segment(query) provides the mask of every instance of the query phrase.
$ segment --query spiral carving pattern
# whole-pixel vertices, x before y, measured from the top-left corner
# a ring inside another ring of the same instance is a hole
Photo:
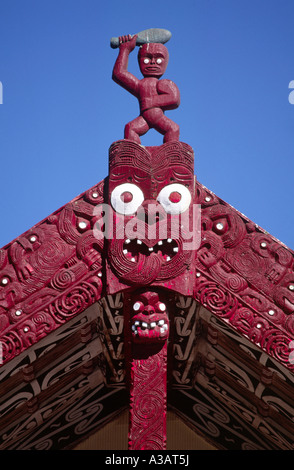
[[[94,238],[91,228],[91,221],[94,217],[95,204],[101,202],[104,182],[96,186],[65,206],[42,222],[26,232],[0,252],[1,271],[0,276],[0,330],[3,334],[0,338],[3,354],[3,363],[8,361],[73,317],[81,312],[100,298],[102,289],[101,268],[101,253],[103,249],[103,241],[98,241]]]
[[[76,315],[84,310],[89,306],[99,299],[102,288],[102,284],[100,279],[93,278],[94,282],[84,282],[76,286],[71,288],[49,306],[49,311],[51,316],[58,322],[62,323]]]
[[[238,306],[238,302],[236,298],[228,291],[218,286],[213,282],[203,282],[199,287],[197,291],[197,300],[203,305],[218,316],[224,318],[229,318],[233,315],[236,310]]]

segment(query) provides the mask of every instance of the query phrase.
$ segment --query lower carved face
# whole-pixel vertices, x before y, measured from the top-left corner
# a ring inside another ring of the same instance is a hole
[[[132,316],[131,320],[132,336],[133,341],[137,343],[153,343],[162,342],[168,339],[169,333],[169,322],[166,305],[164,302],[160,301],[158,294],[154,292],[146,292],[146,293],[139,295],[137,299],[133,302],[132,309]]]
[[[149,284],[154,281],[164,281],[172,277],[176,277],[184,271],[189,263],[191,258],[191,252],[183,249],[183,240],[180,236],[172,238],[168,237],[154,239],[152,238],[148,239],[144,233],[137,233],[137,238],[129,238],[115,239],[111,240],[110,245],[109,255],[111,263],[119,277],[124,281],[131,284]]]

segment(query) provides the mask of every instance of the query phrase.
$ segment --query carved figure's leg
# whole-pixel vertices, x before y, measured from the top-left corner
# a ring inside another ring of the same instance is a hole
[[[124,132],[124,138],[130,140],[134,141],[140,144],[141,143],[140,136],[144,135],[149,129],[149,126],[146,121],[142,116],[139,116],[132,121],[127,124],[126,124]]]
[[[179,141],[180,129],[179,125],[167,117],[163,114],[163,115],[159,121],[155,124],[154,128],[160,132],[161,134],[165,134],[164,135],[163,143],[174,141]]]
[[[151,108],[143,113],[144,118],[147,122],[150,128],[154,128],[159,132],[164,135],[163,143],[174,141],[179,141],[180,130],[179,125],[164,115],[164,114],[161,108]]]

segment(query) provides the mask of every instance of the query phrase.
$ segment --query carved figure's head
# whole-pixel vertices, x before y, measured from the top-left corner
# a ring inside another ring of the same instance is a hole
[[[169,321],[166,303],[161,301],[157,292],[149,291],[138,294],[136,293],[133,299],[131,325],[133,341],[137,343],[161,343],[169,338]]]
[[[160,78],[164,73],[166,69],[168,64],[169,56],[167,48],[163,44],[157,43],[146,43],[139,49],[138,58],[139,66],[142,73],[144,77],[153,77]]]
[[[192,231],[186,234],[185,230],[191,221],[194,198],[194,184],[193,151],[188,145],[178,142],[165,144],[159,147],[144,147],[131,141],[124,140],[113,144],[110,151],[109,190],[109,201],[114,212],[114,227],[113,237],[109,237],[108,244],[108,257],[113,272],[122,283],[133,286],[142,286],[154,283],[163,287],[173,288],[175,286],[188,289],[189,283],[189,269],[194,252],[185,245],[193,234],[192,222],[190,226]]]

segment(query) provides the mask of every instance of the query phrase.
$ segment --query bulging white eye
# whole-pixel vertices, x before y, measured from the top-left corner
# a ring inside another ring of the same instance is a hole
[[[167,213],[172,214],[178,214],[182,213],[186,211],[190,205],[191,201],[191,194],[188,188],[181,184],[173,183],[163,188],[158,195],[157,199]]]
[[[160,58],[159,58],[156,60],[157,64],[161,64],[162,63],[162,59]]]
[[[144,61],[145,64],[148,64],[149,63],[149,59],[147,58],[145,58]]]
[[[131,215],[135,213],[144,200],[144,196],[143,193],[139,187],[133,184],[129,183],[125,183],[118,186],[112,191],[111,198],[111,204],[115,211],[121,214],[127,215]]]

